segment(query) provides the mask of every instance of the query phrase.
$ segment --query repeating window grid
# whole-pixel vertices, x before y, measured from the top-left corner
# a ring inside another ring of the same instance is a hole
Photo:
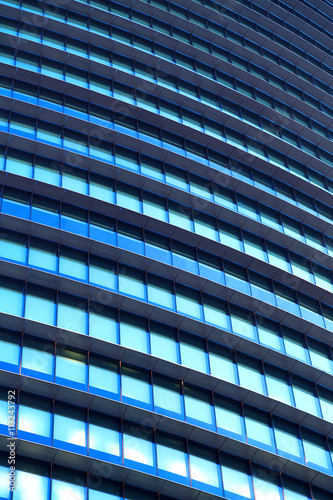
[[[82,500],[86,498],[98,498],[142,500],[144,498],[151,500],[172,500],[168,497],[139,488],[134,488],[123,483],[104,479],[102,488],[99,480],[91,472],[85,473],[70,470],[71,477],[65,469],[52,463],[47,467],[41,462],[36,461],[29,466],[26,460],[19,459],[17,469],[19,478],[25,479],[25,484],[34,484],[36,493],[47,500],[53,499],[57,496],[75,495],[78,500]],[[233,498],[235,494],[242,494],[245,488],[247,498],[253,500],[258,495],[263,498],[262,493],[269,493],[272,498],[282,500],[282,498],[298,498],[304,500],[312,498],[324,499],[327,492],[298,480],[292,480],[287,476],[264,467],[257,466],[250,461],[242,460],[236,465],[231,455],[220,453],[216,461],[211,456],[208,468],[215,463],[219,478],[221,481],[221,465],[224,482],[220,484],[218,494],[224,494],[228,498]],[[182,452],[187,464],[190,451],[195,447],[199,456],[205,456],[205,450],[196,447],[190,442],[188,448]],[[229,473],[236,476],[240,482],[230,482],[224,474],[224,466],[228,463],[232,464],[228,468]],[[15,500],[23,495],[21,487],[17,493],[7,492],[5,499]],[[6,471],[5,467],[1,465],[0,471],[1,479],[5,477]],[[212,492],[208,484],[203,486],[205,491]],[[1,463],[4,464],[4,455],[1,455]],[[164,442],[168,442],[168,437],[163,437]],[[73,475],[76,479],[75,483]]]
[[[273,39],[279,43],[281,43],[286,46],[289,50],[293,51],[302,57],[309,60],[309,56],[304,54],[299,48],[292,44],[288,43],[284,43],[283,39],[275,35],[271,37],[270,33],[262,28],[261,27],[259,31],[267,36],[270,35],[269,38]],[[219,35],[227,36],[227,33],[232,33],[231,39],[235,42],[244,45],[244,38],[237,35],[229,30],[222,30],[220,26],[217,31]],[[311,57],[310,62],[320,67],[323,67],[326,71],[330,72],[329,68],[315,58]],[[327,85],[320,84],[318,80],[316,79],[315,83],[318,81],[320,87],[325,91],[329,93],[330,91]],[[223,9],[226,16],[232,17],[230,9]],[[185,40],[189,43],[192,41],[190,36],[185,36]],[[236,20],[241,23],[244,18],[241,16]],[[213,29],[212,25],[216,24],[209,21],[209,28]],[[275,57],[275,62],[280,63],[279,57]],[[288,69],[293,69],[293,65],[288,64]],[[169,35],[173,36],[172,30],[169,30]],[[148,26],[150,26],[152,22],[148,21]],[[297,68],[293,70],[297,75]],[[145,19],[149,20],[148,15]],[[306,75],[304,71],[302,76]],[[185,15],[185,19],[189,16]],[[325,47],[320,47],[325,50]],[[179,10],[183,9],[177,9],[179,14]]]
[[[56,364],[59,356],[64,360],[74,360],[66,363],[66,374],[64,370],[65,365],[62,363],[63,368],[62,371],[61,384],[67,386],[84,390],[89,390],[93,393],[99,394],[94,385],[89,382],[90,372],[89,366],[91,366],[90,355],[93,359],[93,367],[99,358],[90,353],[86,354],[82,351],[78,358],[76,353],[80,353],[75,349],[69,349],[59,348],[58,343],[55,343],[53,349],[50,348],[52,344],[44,345],[43,341],[35,339],[35,347],[33,351],[29,348],[32,337],[23,334],[12,340],[7,336],[2,335],[1,347],[3,352],[2,360],[2,364],[5,362],[8,371],[18,372],[15,366],[9,364],[5,361],[6,353],[10,353],[7,346],[12,350],[14,346],[18,354],[20,368],[19,373],[37,378],[41,378],[53,382],[57,382],[58,372]],[[209,343],[211,347],[208,351],[208,357],[210,364],[214,354],[223,359],[231,366],[236,368],[235,376],[232,381],[228,375],[226,380],[234,384],[243,386],[253,391],[252,385],[247,385],[254,383],[256,392],[272,397],[271,392],[267,385],[267,375],[266,370],[270,366],[234,351],[229,354],[226,359],[224,350],[216,345],[216,343],[212,352],[213,343]],[[117,381],[115,393],[113,388],[111,393],[111,388],[105,388],[105,393],[112,399],[123,400],[123,382],[119,386]],[[285,377],[287,386],[290,387],[289,394],[292,398],[287,404],[299,407],[296,399],[296,405],[293,393],[294,389],[294,382],[290,382],[289,373],[280,370],[281,374]],[[153,406],[154,396],[149,390],[150,394],[148,400],[149,404],[144,403],[146,396],[140,396],[139,392],[131,397],[140,401],[139,406],[152,410]],[[321,398],[318,393],[316,384],[307,383],[308,387],[311,387],[312,394],[311,399],[312,403],[320,410],[321,406]],[[212,373],[212,368],[207,366],[208,369],[198,367],[196,363],[196,356],[192,350],[194,362],[192,364],[185,361],[188,367],[195,370],[202,370],[212,374],[213,376],[221,378],[221,375],[216,375],[216,370]],[[155,382],[152,373],[142,370],[140,373],[146,373],[145,378],[147,385],[147,377],[151,379],[148,382],[148,387],[153,387]],[[49,371],[54,374],[46,378],[42,375],[45,369],[45,363],[54,367]],[[115,362],[118,366],[114,373],[118,374],[117,379],[124,370],[121,363]],[[75,372],[84,383],[79,385],[73,379]],[[175,345],[179,355],[182,340],[178,339]],[[183,386],[181,386],[180,401],[184,401],[185,396]],[[184,419],[184,407],[176,418]],[[246,374],[250,374],[249,369],[254,378],[252,382],[248,380]],[[110,368],[103,368],[104,372],[103,379],[107,379],[106,375]],[[24,374],[22,361],[23,356],[25,360],[24,366],[30,366],[24,369]],[[240,362],[243,367],[242,369],[243,373],[240,378]],[[195,348],[200,356],[200,347]],[[46,353],[52,352],[51,358]],[[324,418],[321,412],[318,416]],[[163,413],[165,411],[160,409],[158,411]],[[214,424],[214,431],[216,428],[216,421]],[[134,373],[131,377],[137,378]],[[116,365],[113,360],[111,365]],[[28,361],[30,356],[32,363]],[[129,397],[125,394],[125,400]],[[120,325],[125,319],[118,323]],[[38,348],[40,342],[41,349]],[[206,351],[201,351],[204,355]],[[206,420],[200,418],[197,420]],[[198,425],[202,425],[199,421]],[[300,409],[303,409],[302,404]],[[24,355],[25,350],[27,354]],[[168,408],[163,405],[164,408]]]
[[[303,173],[302,173],[299,168],[297,173],[298,175],[300,174],[308,180],[309,179],[309,175],[306,175],[306,170],[302,166]],[[95,138],[91,136],[90,139],[91,144],[92,144],[96,142],[96,138]],[[321,180],[320,183],[320,187],[322,187],[325,189],[327,189],[328,188],[324,185],[323,184]],[[319,179],[318,179],[317,183],[316,181],[312,181],[311,176],[312,178],[312,173],[310,177],[310,182],[315,182],[316,185],[318,185]],[[241,178],[247,182],[249,182],[248,178],[244,177]],[[66,108],[67,112],[72,110],[70,108]],[[15,129],[16,133],[20,131],[19,130]],[[268,152],[264,153],[266,154],[266,155],[270,153]],[[320,174],[318,174],[317,177],[319,176],[320,178]],[[295,200],[293,200],[293,203],[295,203]],[[322,215],[326,216],[322,213],[322,211],[321,210]],[[151,140],[149,137],[148,138],[148,140]],[[43,122],[40,123],[43,125]],[[43,137],[40,138],[43,140]],[[73,144],[70,145],[73,147]],[[250,182],[253,184],[253,181]],[[324,181],[324,177],[322,177],[323,179]],[[79,103],[78,99],[77,102]],[[75,111],[74,115],[76,113]],[[91,118],[93,118],[92,115]],[[101,110],[103,109],[102,107]],[[88,110],[90,113],[89,109]],[[233,173],[232,171],[231,174]],[[328,189],[330,190],[329,187]],[[309,173],[311,173],[310,171]],[[70,134],[70,131],[69,132]],[[49,138],[48,139],[49,141]],[[111,148],[111,145],[110,146]],[[74,148],[75,150],[75,147]],[[274,192],[273,193],[274,195]]]
[[[264,426],[267,426],[271,435],[271,444],[273,453],[278,453],[276,441],[276,430],[275,418],[270,414],[265,414],[262,412],[241,403],[239,406],[241,418],[245,421],[245,439],[248,444],[253,444],[253,440],[250,429],[252,424],[247,423],[247,419],[257,422],[263,422],[263,417],[265,421]],[[20,419],[20,408],[25,405],[24,401],[21,402],[21,391],[18,391],[18,395],[16,404],[17,428],[15,436],[27,438],[26,432],[30,435],[30,439],[41,432],[31,430],[26,426],[26,422],[22,423]],[[51,428],[47,432],[49,441],[55,444],[53,439],[57,439],[57,445],[62,447],[61,441],[68,441],[68,438],[60,437],[55,436],[55,416],[60,414],[53,398],[51,413]],[[80,453],[89,454],[89,420],[89,416],[91,412],[89,409],[84,410],[85,416],[84,420],[85,424],[84,438],[80,447]],[[324,437],[318,434],[310,432],[310,443],[315,446],[316,439],[321,439],[324,444],[321,448],[325,453],[328,464],[328,468],[332,471],[332,464],[330,464],[328,443]],[[303,445],[302,447],[303,440],[300,435],[303,428],[299,425],[296,425],[294,435],[299,442],[301,448],[300,463],[306,464],[305,459]],[[312,462],[311,466],[319,470],[324,470],[320,464],[317,465],[310,455],[306,458]],[[258,442],[258,446],[265,448],[265,438],[262,440],[260,435],[253,438]],[[119,422],[122,436],[126,431],[124,429],[124,422],[122,418]],[[153,433],[152,445],[156,447],[156,429]],[[124,450],[124,443],[122,443],[122,464],[125,465],[124,459],[125,455]],[[36,400],[32,407],[37,409],[41,407]],[[156,456],[154,459],[154,469],[156,466]],[[201,426],[198,420],[195,424]],[[306,430],[303,432],[309,434],[309,431]],[[186,441],[184,446],[189,447]],[[216,428],[212,430],[216,432]],[[281,423],[284,420],[280,419]],[[287,421],[284,422],[288,425]]]
[[[320,250],[327,252],[325,253],[329,253],[331,252],[324,247],[331,241],[330,240],[329,238],[328,241],[326,236],[326,245],[323,241],[321,237],[319,237],[320,233],[318,231],[318,235],[317,239],[319,243],[315,246]],[[293,237],[300,238],[300,237],[304,240],[302,241],[307,241],[308,237],[306,233],[305,234],[301,232],[299,234],[293,230],[292,233]],[[258,210],[257,212],[256,210],[257,214],[254,212],[250,210],[246,210],[246,215],[247,215],[253,218],[253,217],[258,219]],[[219,204],[223,203],[221,197],[215,198],[219,195],[218,194],[217,190],[216,192],[213,196],[214,201],[219,203]],[[278,214],[280,213],[276,212],[275,211],[276,215],[275,215],[278,226],[274,226],[277,227],[284,226],[284,224],[281,225],[280,219]],[[261,211],[265,210],[265,206],[259,204],[259,211],[261,215],[260,216],[259,220],[262,220],[263,215]],[[239,209],[239,207],[238,198],[236,201],[234,198],[234,208],[237,208],[242,214],[242,210]],[[74,168],[73,171],[75,177],[75,170],[77,173],[76,175],[81,175],[84,171],[80,171]],[[293,196],[293,190],[289,188],[288,192],[289,194],[287,198],[285,198],[289,200],[289,195]],[[247,203],[253,202],[250,198],[242,197],[246,202]],[[92,185],[90,184],[89,183],[89,177],[86,177],[86,182],[87,188]],[[228,193],[228,196],[233,196],[231,191],[227,189],[224,189],[225,192]],[[314,245],[314,241],[313,238],[310,238],[309,241],[310,245]],[[298,225],[298,231],[301,231],[302,224],[298,224],[296,222],[296,226]],[[30,176],[32,176],[31,166],[30,168],[29,166],[30,172]],[[286,219],[284,215],[284,220],[288,220],[288,218]],[[28,166],[29,164],[29,160],[26,165]],[[63,180],[64,178],[64,173],[62,176]],[[267,223],[265,219],[264,221],[262,222]],[[32,160],[30,164],[33,164]],[[110,179],[109,182],[113,182]],[[188,180],[186,180],[186,181],[188,185]],[[227,208],[229,208],[227,202]],[[80,180],[81,184],[83,183]],[[141,202],[140,205],[142,206]],[[273,210],[270,211],[274,212]],[[90,189],[92,189],[91,186]],[[190,189],[193,190],[193,188]],[[126,169],[126,164],[125,167]]]
[[[82,260],[77,256],[72,256],[70,262],[71,264],[69,270],[67,270],[68,266],[66,263],[66,255],[67,249],[59,245],[58,246],[54,245],[55,252],[53,250],[54,259],[56,263],[56,269],[62,273],[60,274],[73,278],[85,281],[89,281],[90,276],[87,272],[91,272],[91,266],[89,266],[87,262],[87,258],[86,254],[82,253]],[[308,305],[304,304],[299,295],[294,293],[292,301],[286,302],[284,301],[284,307],[286,307],[287,302],[292,308],[291,310],[295,312],[295,308],[296,306],[296,314],[301,315],[300,310],[297,305],[299,303],[302,308],[305,307],[304,313],[302,313],[302,317],[305,313],[305,319],[308,319],[309,314],[311,314],[311,320],[316,322],[320,321],[320,325],[324,327],[323,318],[327,316],[321,309],[321,304],[315,301],[312,301],[312,305]],[[97,281],[92,278],[92,283],[94,283],[101,287],[105,287],[112,290],[117,291],[120,285],[117,281],[117,276],[119,276],[119,270],[116,266],[114,272],[114,279],[112,283],[110,281],[110,284],[105,282],[105,276],[98,277]],[[9,242],[11,246],[6,251],[3,257],[10,260],[14,257],[15,262],[15,247],[17,244],[13,239],[14,234],[10,235],[11,234],[6,233],[3,242],[7,244]],[[248,287],[242,289],[243,293],[251,294],[256,297],[256,296],[262,300],[261,293],[260,291],[258,296],[255,290],[257,290],[251,286],[251,291],[249,285],[252,281],[248,274],[243,276],[238,274],[238,283],[240,283],[239,279],[244,281],[244,286],[246,282]],[[140,285],[139,295],[134,294],[135,297],[140,299],[147,300],[147,283],[149,292],[149,286],[148,275],[142,274],[141,281],[142,285]],[[28,243],[29,247],[29,252],[24,251],[24,258],[20,257],[18,261],[24,264],[34,265],[31,261],[30,256],[31,248],[30,250],[31,238],[30,238]],[[222,268],[228,285],[229,276],[233,276],[228,269],[229,266],[225,267],[229,262],[225,260],[222,260],[221,263],[224,263]],[[203,319],[202,313],[206,310],[201,298],[198,304],[200,312],[196,318],[202,321]],[[178,292],[174,290],[174,283],[173,286],[173,290],[170,290],[169,294],[171,293],[170,299],[172,300],[171,306],[171,310],[175,308],[174,300],[174,296],[178,300],[177,298]],[[131,269],[125,266],[121,272],[129,275],[127,279],[131,279]],[[271,291],[273,292],[272,284],[279,289],[280,285],[276,282],[267,279],[267,283],[270,283]],[[25,237],[21,237],[21,244],[18,248],[24,249],[26,245],[25,241],[26,241]],[[104,259],[99,265],[101,270],[104,268],[107,263]],[[173,264],[179,266],[183,267],[183,263],[174,260]],[[38,260],[38,268],[41,264],[41,261],[43,253],[40,253],[40,256]],[[158,304],[163,306],[164,300],[158,301]],[[193,255],[194,259],[198,262],[198,256]],[[196,266],[196,269],[190,271],[198,273],[198,269]],[[268,251],[263,246],[261,252]],[[58,266],[61,264],[62,266],[67,265],[67,268],[62,267],[62,269]],[[279,302],[273,302],[274,306],[278,305],[279,307]],[[119,265],[110,261],[111,266],[115,265]],[[250,248],[246,248],[248,252],[252,252]],[[280,293],[274,290],[276,297],[276,292],[280,297]],[[300,273],[301,278],[304,278],[304,274]],[[81,267],[75,270],[75,265]],[[48,264],[47,269],[52,272]],[[317,312],[312,309],[317,307]],[[233,315],[229,313],[229,318]],[[237,285],[236,288],[239,288],[240,285]],[[125,289],[122,292],[127,293]],[[151,301],[151,300],[148,296],[148,300]],[[290,288],[289,294],[292,290]],[[246,273],[249,272],[245,269]],[[213,277],[214,280],[218,279]],[[186,311],[183,312],[187,315]],[[260,290],[260,284],[258,289]],[[129,294],[133,296],[133,293]],[[105,269],[104,274],[106,271],[106,267]],[[91,256],[88,257],[91,259]],[[155,299],[152,300],[155,302]],[[295,306],[292,306],[293,303]],[[239,268],[240,270],[243,268]],[[266,257],[267,259],[267,252]],[[288,253],[287,256],[288,259]]]

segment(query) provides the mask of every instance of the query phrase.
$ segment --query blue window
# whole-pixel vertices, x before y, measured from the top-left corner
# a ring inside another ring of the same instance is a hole
[[[196,291],[182,285],[176,284],[176,302],[177,312],[181,314],[192,317],[199,320],[202,320],[202,307],[200,297],[200,293]]]
[[[183,397],[181,391],[181,387],[179,383],[165,377],[162,377],[158,375],[154,375],[153,387],[154,407],[154,411],[175,418],[183,420],[184,418],[184,406]]]
[[[271,427],[269,419],[266,413],[264,413],[249,407],[244,407],[244,413],[245,423],[247,439],[248,443],[275,453],[275,447],[274,442],[273,431]]]
[[[51,403],[49,403],[44,400],[38,401],[38,398],[34,396],[33,398],[25,395],[21,395],[18,416],[18,437],[39,442],[43,444],[51,444],[52,430],[52,422]]]
[[[23,316],[23,283],[13,280],[9,278],[1,277],[0,280],[0,311],[9,314],[19,316]]]
[[[118,365],[106,359],[98,357],[94,355],[90,355],[89,362],[89,392],[115,399],[120,399],[120,378],[118,372]]]
[[[170,361],[176,363],[180,363],[179,354],[179,345],[176,339],[175,330],[159,323],[151,322],[150,325],[150,336],[151,354],[156,357]]]
[[[191,368],[205,373],[209,373],[208,362],[208,356],[206,350],[205,342],[203,339],[195,337],[182,332],[180,334],[180,350],[181,364]]]
[[[311,383],[296,376],[293,376],[292,379],[293,391],[296,407],[306,412],[316,416],[321,417],[321,412],[318,399],[314,393],[314,388]]]
[[[294,401],[292,391],[290,384],[289,377],[287,372],[279,369],[271,365],[265,364],[265,377],[268,395],[270,397],[285,404],[294,406]]]
[[[246,461],[224,454],[222,456],[222,474],[224,491],[224,495],[232,500],[240,500],[251,499],[253,498],[252,483],[252,479],[248,469],[248,465]]]
[[[126,347],[142,352],[149,353],[148,334],[145,321],[133,316],[125,313],[121,315],[120,330],[120,344]]]
[[[135,297],[136,299],[146,300],[146,289],[144,273],[136,269],[125,266],[119,265],[119,293]]]
[[[227,313],[226,306],[225,302],[210,296],[203,294],[203,306],[204,312],[205,322],[216,326],[221,329],[230,330],[230,318]]]
[[[21,470],[16,470],[15,493],[13,495],[13,500],[25,500],[27,497],[27,492],[33,492],[34,498],[38,498],[49,499],[50,478],[39,475]]]
[[[118,324],[116,316],[116,311],[112,309],[90,301],[89,320],[89,335],[96,338],[110,342],[114,343],[118,343],[119,341]]]
[[[53,381],[54,373],[54,344],[40,340],[36,340],[25,335],[23,341],[21,374],[33,376],[46,380]]]
[[[61,246],[60,250],[59,261],[59,274],[80,280],[87,281],[88,275],[88,271],[86,254],[77,250],[72,249],[67,247]]]
[[[198,390],[186,387],[184,389],[184,397],[185,407],[186,421],[193,424],[198,426],[207,428],[215,431],[216,428],[215,423],[214,409],[210,400],[208,393]]]
[[[253,321],[253,317],[251,312],[245,310],[231,304],[230,309],[231,323],[233,332],[239,335],[247,338],[251,340],[257,340],[257,331]]]
[[[35,238],[31,237],[30,242],[28,258],[28,265],[34,267],[40,268],[52,272],[57,273],[58,268],[57,249],[57,245]]]
[[[287,421],[274,416],[273,418],[274,424],[274,432],[277,450],[278,454],[287,458],[298,461],[304,464],[304,454],[302,444],[297,426]]]
[[[187,484],[189,484],[188,455],[185,450],[184,441],[159,433],[158,432],[156,448],[157,456],[158,475],[164,478]]]
[[[87,380],[87,374],[88,368],[85,353],[66,348],[58,347],[56,359],[56,383],[73,387],[82,390],[86,390]]]
[[[53,445],[73,452],[82,453],[86,454],[87,425],[85,421],[85,411],[75,407],[71,407],[68,405],[57,403],[55,407]]]
[[[304,449],[306,464],[310,467],[314,468],[327,474],[332,474],[332,463],[330,455],[325,437],[312,431],[308,429],[302,428],[301,432]]]
[[[2,229],[0,232],[0,257],[3,259],[14,261],[22,264],[26,264],[27,249],[26,248],[26,237],[16,233],[8,231]]]
[[[20,349],[19,345],[20,341],[20,336],[18,333],[8,330],[0,329],[0,365],[2,369],[12,371],[18,371],[20,355]]]
[[[269,500],[282,500],[282,493],[278,478],[278,474],[275,475],[271,469],[269,476],[266,470],[264,470],[260,467],[254,465],[252,470],[253,476],[253,481],[255,496],[256,500],[267,500],[269,497]]]
[[[119,423],[115,420],[107,416],[91,412],[89,418],[89,455],[98,458],[116,463],[121,464],[121,436],[119,430]]]
[[[240,385],[248,389],[256,392],[262,394],[266,394],[266,390],[265,386],[264,377],[261,371],[261,364],[254,359],[238,353],[237,360],[238,371],[239,377]]]
[[[165,280],[162,278],[149,274],[147,284],[148,302],[159,305],[159,306],[174,310],[175,306],[174,301],[175,301],[173,293],[172,284],[169,280]]]
[[[150,409],[152,408],[152,388],[151,388],[149,372],[147,371],[142,371],[123,366],[121,376],[122,400],[124,402],[145,408]]]
[[[214,399],[215,407],[215,412],[218,432],[236,439],[244,441],[245,439],[245,432],[244,419],[241,413],[241,407],[239,403],[221,396],[215,395]]]
[[[233,358],[232,350],[225,347],[217,345],[218,344],[209,343],[209,357],[210,369],[211,375],[220,379],[225,380],[229,382],[234,384],[238,384],[237,368]]]
[[[56,309],[55,300],[55,295],[54,291],[53,291],[30,284],[29,284],[27,288],[26,298],[25,313],[25,317],[28,319],[51,325],[55,325],[55,313]]]
[[[61,218],[61,222],[60,226],[63,230],[74,233],[84,236],[88,236],[87,214],[85,210],[77,208],[73,206],[64,204],[63,202],[62,207]]]
[[[155,447],[153,443],[152,436],[148,429],[142,430],[139,425],[125,423],[124,426],[123,442],[124,456],[124,463],[125,467],[137,469],[150,473],[156,473],[155,468],[156,468]]]
[[[193,487],[216,494],[221,495],[221,471],[216,459],[215,453],[207,449],[191,444],[190,447],[190,468],[191,482]]]
[[[89,260],[89,282],[98,286],[112,290],[116,290],[117,286],[117,278],[115,272],[115,266],[113,262],[105,259],[100,258],[94,255],[90,255]]]
[[[86,303],[78,298],[64,294],[59,293],[59,297],[57,315],[57,325],[62,328],[84,334],[87,334],[87,324]]]
[[[52,485],[51,500],[61,500],[65,498],[75,498],[75,500],[86,500],[86,488],[82,486],[76,485],[78,484],[73,484],[53,478],[52,481]]]

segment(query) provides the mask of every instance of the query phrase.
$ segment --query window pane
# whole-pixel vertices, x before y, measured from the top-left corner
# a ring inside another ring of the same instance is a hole
[[[244,499],[252,499],[252,482],[251,477],[248,471],[248,467],[246,462],[235,458],[230,456],[224,455],[222,461],[222,475],[223,481],[224,491],[226,495],[231,494],[231,498]]]
[[[116,320],[116,315],[115,311],[99,304],[90,303],[89,320],[89,335],[93,337],[101,339],[109,342],[118,343],[118,324]]]
[[[86,304],[85,302],[70,296],[67,296],[63,294],[59,294],[59,298],[57,319],[57,323],[60,328],[68,329],[80,333],[85,334],[87,333],[86,316]]]
[[[151,388],[148,372],[140,371],[129,368],[122,366],[122,372],[121,377],[122,395],[125,402],[127,398],[138,401],[147,405],[150,405],[151,401]]]
[[[148,334],[146,330],[146,325],[144,321],[139,321],[136,317],[125,314],[121,316],[120,329],[120,341],[121,345],[134,349],[139,351],[148,353]]]
[[[62,500],[66,499],[85,500],[86,498],[86,488],[81,486],[76,485],[54,479],[52,481],[52,489],[51,500]]]
[[[39,475],[33,474],[20,470],[16,470],[15,492],[13,494],[13,500],[34,500],[37,498],[43,499],[47,499],[49,494],[49,485],[50,479],[46,477]]]
[[[196,370],[206,373],[208,373],[208,363],[207,354],[205,351],[205,343],[203,340],[194,338],[183,334],[181,334],[180,339],[180,346],[181,364],[182,364]]]
[[[172,474],[179,475],[185,478],[188,476],[188,458],[185,452],[183,442],[181,441],[158,434],[157,437],[157,443],[156,447],[157,453],[157,462],[159,473],[162,471],[166,471]]]
[[[179,363],[179,345],[176,341],[175,334],[173,330],[166,327],[157,323],[152,322],[150,329],[150,335],[151,353],[152,355],[175,363]]]
[[[56,308],[55,301],[55,296],[54,292],[49,290],[34,286],[29,284],[27,289],[26,300],[25,317],[32,320],[47,324],[54,325],[55,323],[55,312]]]

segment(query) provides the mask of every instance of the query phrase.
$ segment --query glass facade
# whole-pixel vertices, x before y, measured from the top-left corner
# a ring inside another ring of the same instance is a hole
[[[169,500],[173,499],[280,500],[329,500],[333,491],[333,230],[333,153],[332,28],[333,6],[330,1],[188,0],[77,0],[73,1],[3,0],[0,18],[0,213],[0,500]]]

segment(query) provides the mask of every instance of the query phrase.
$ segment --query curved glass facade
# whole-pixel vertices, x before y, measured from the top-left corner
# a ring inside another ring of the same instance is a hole
[[[332,346],[333,318],[333,154],[332,27],[333,5],[329,1],[199,0],[61,0],[2,0],[0,22],[0,211],[0,500],[184,500],[329,500],[333,490],[333,369]]]

